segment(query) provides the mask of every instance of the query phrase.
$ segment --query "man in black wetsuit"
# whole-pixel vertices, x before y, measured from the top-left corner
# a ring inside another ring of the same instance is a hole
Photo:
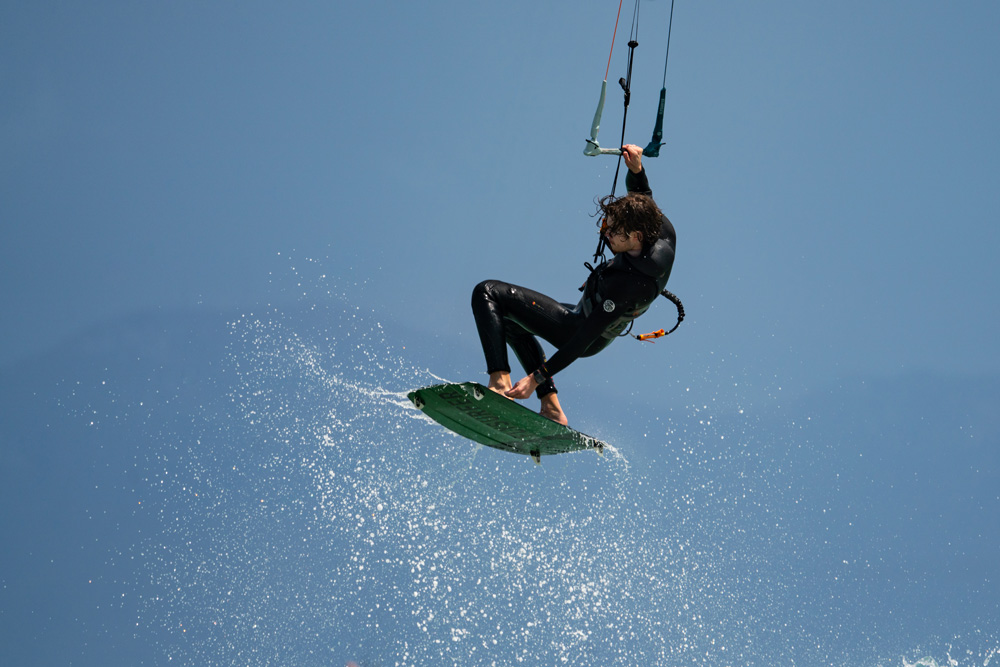
[[[529,289],[493,280],[484,281],[475,287],[472,298],[472,307],[490,375],[489,388],[510,398],[525,399],[535,390],[542,403],[540,414],[562,424],[568,423],[559,402],[552,376],[580,357],[592,356],[607,346],[637,317],[647,310],[665,286],[673,264],[676,235],[671,223],[655,204],[641,161],[642,148],[627,144],[623,149],[623,158],[629,170],[625,180],[628,194],[620,198],[607,197],[599,203],[602,219],[602,234],[615,256],[594,269],[584,286],[582,298],[576,306],[560,303],[549,297]],[[528,375],[512,386],[507,351],[509,343]],[[548,361],[536,336],[540,337],[556,347],[558,351]]]

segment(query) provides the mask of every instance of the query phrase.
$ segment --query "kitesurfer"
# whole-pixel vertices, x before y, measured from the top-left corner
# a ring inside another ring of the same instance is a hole
[[[665,286],[673,264],[676,239],[674,227],[654,202],[642,162],[642,147],[627,144],[621,151],[628,170],[626,177],[627,194],[622,197],[606,197],[599,202],[604,240],[615,256],[594,268],[582,289],[584,295],[575,306],[564,304],[533,290],[494,280],[480,282],[473,291],[472,308],[490,376],[489,388],[510,398],[525,399],[534,391],[541,401],[540,414],[565,425],[568,420],[560,404],[552,377],[578,358],[592,356],[606,347],[652,304]],[[512,385],[507,350],[509,344],[528,375]],[[551,359],[546,359],[536,335],[558,348]]]

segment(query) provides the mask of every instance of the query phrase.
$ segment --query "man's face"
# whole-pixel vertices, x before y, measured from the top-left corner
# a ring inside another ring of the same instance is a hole
[[[641,234],[638,232],[625,233],[620,231],[616,232],[610,230],[604,234],[609,248],[616,254],[623,252],[636,252],[640,251],[642,246],[641,239]]]

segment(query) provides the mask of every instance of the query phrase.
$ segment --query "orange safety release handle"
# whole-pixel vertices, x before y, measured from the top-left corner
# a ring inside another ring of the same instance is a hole
[[[666,332],[663,328],[651,333],[637,335],[636,338],[641,341],[648,341],[653,342],[649,339],[653,339],[665,336]]]

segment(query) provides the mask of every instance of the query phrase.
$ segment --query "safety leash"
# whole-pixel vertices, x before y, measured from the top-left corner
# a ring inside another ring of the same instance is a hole
[[[666,336],[674,332],[685,318],[685,313],[683,305],[681,301],[677,296],[665,289],[660,294],[669,300],[675,305],[678,315],[676,323],[668,332],[662,329],[649,333],[636,335],[630,334],[639,341],[650,342],[655,342],[655,339]]]

